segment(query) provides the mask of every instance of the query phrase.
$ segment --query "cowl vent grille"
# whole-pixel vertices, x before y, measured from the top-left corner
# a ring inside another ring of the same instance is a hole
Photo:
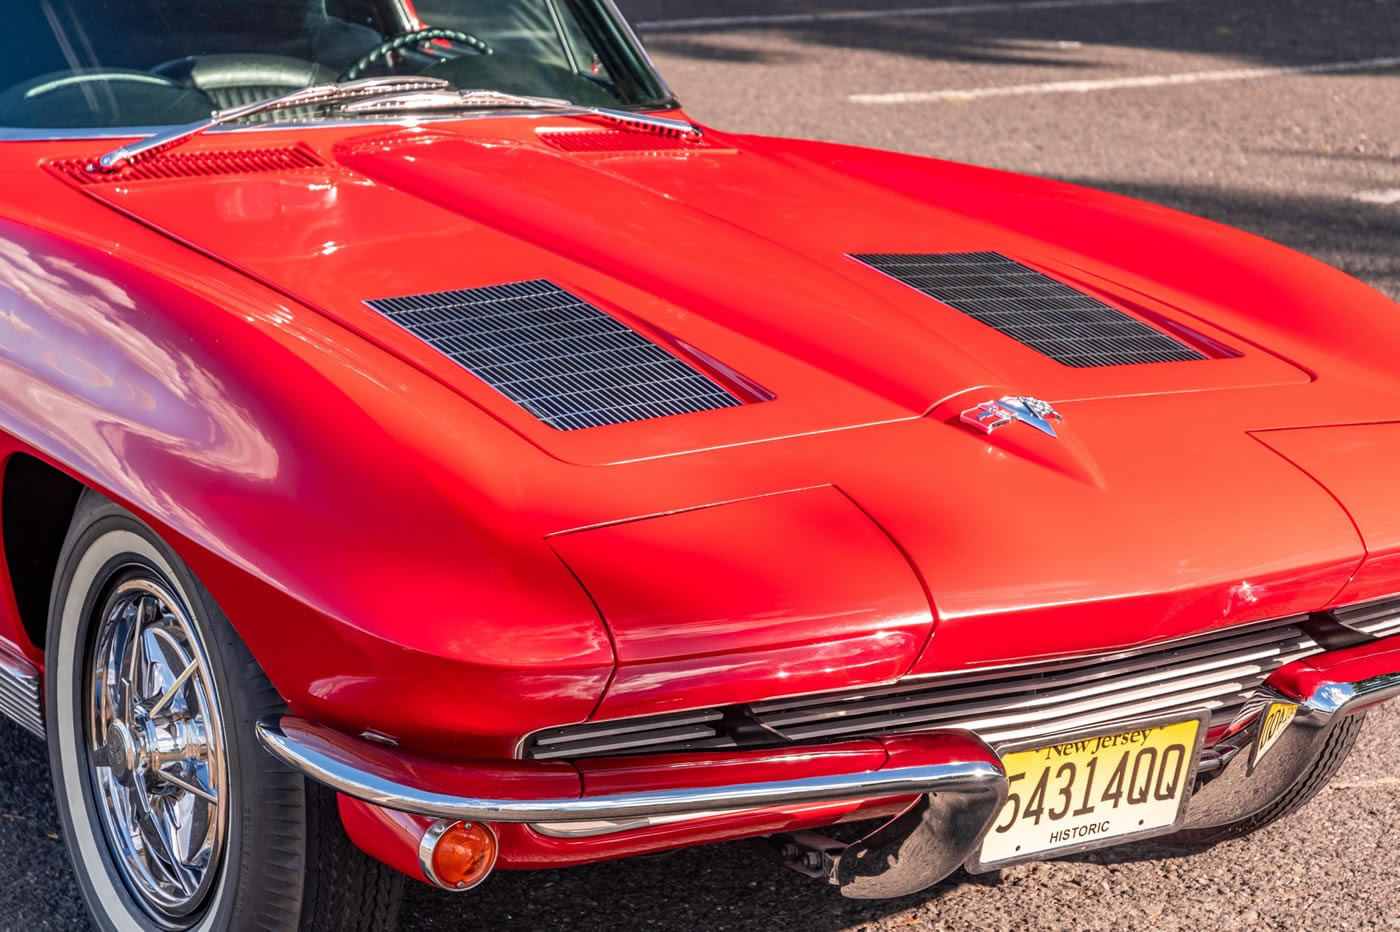
[[[1208,359],[1206,355],[1112,306],[996,252],[908,255],[892,254],[853,255],[855,259],[983,323],[1064,365],[1081,368]]]
[[[538,280],[480,288],[368,301],[364,303],[454,361],[554,429],[574,430],[738,406],[744,402],[707,376],[596,307],[546,280]]]
[[[62,177],[84,186],[224,175],[289,171],[324,167],[325,163],[313,150],[303,145],[285,147],[193,152],[174,152],[152,156],[126,168],[110,173],[87,171],[91,159],[71,159],[52,162],[49,167]]]
[[[583,153],[651,153],[713,150],[714,146],[703,139],[695,139],[612,130],[559,130],[538,132],[540,139],[554,147],[565,151]]]

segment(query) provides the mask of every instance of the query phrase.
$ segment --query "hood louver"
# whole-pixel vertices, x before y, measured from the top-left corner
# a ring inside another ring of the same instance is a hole
[[[738,406],[744,402],[710,378],[593,305],[547,281],[539,280],[472,289],[368,301],[367,305],[445,355],[552,428],[574,430]]]
[[[118,171],[109,173],[87,171],[91,159],[68,159],[49,163],[49,168],[61,177],[83,186],[127,182],[268,172],[276,172],[323,167],[325,163],[313,150],[303,145],[285,147],[157,154]]]
[[[855,259],[983,323],[1066,366],[1082,368],[1208,359],[1206,355],[1120,310],[1033,269],[995,252],[950,254],[876,254],[852,255]]]

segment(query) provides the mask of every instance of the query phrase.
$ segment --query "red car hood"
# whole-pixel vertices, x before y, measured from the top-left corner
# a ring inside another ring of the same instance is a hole
[[[578,463],[608,463],[921,416],[947,398],[979,386],[1062,401],[1307,382],[1309,374],[1260,345],[1237,314],[1233,331],[1207,321],[1231,314],[1210,295],[1175,293],[1171,282],[1149,280],[1084,252],[1055,245],[958,205],[948,205],[745,139],[712,135],[703,147],[658,150],[655,136],[615,133],[624,151],[564,152],[526,122],[495,123],[352,136],[318,153],[324,165],[289,172],[88,186],[89,193],[310,305],[440,377],[555,456]],[[777,396],[738,415],[673,419],[572,434],[553,432],[366,307],[364,301],[543,278],[574,291],[700,360],[730,368]],[[849,257],[853,253],[999,252],[1047,272],[1227,358],[1168,364],[1069,369]],[[512,137],[482,136],[481,125],[515,132]]]
[[[317,531],[314,577],[297,591],[397,643],[430,639],[401,618],[440,618],[432,632],[455,632],[460,621],[441,606],[488,604],[519,629],[562,617],[552,605],[522,617],[514,597],[561,564],[540,542],[577,530],[558,550],[587,570],[591,594],[655,592],[660,569],[684,573],[700,542],[718,548],[711,565],[728,567],[724,530],[688,538],[689,519],[654,524],[629,547],[647,560],[615,560],[586,530],[690,511],[701,524],[734,517],[733,538],[769,524],[783,565],[739,567],[756,577],[747,589],[725,581],[701,591],[753,596],[748,616],[792,621],[762,644],[713,634],[729,607],[691,619],[605,609],[624,642],[612,703],[661,683],[676,703],[693,702],[698,680],[736,682],[723,702],[826,689],[895,675],[1106,649],[1321,608],[1342,591],[1374,546],[1400,553],[1392,527],[1349,517],[1383,494],[1355,478],[1371,466],[1321,436],[1259,442],[1259,432],[1397,420],[1395,305],[1351,278],[1267,242],[1180,214],[1075,187],[946,163],[821,144],[709,134],[704,148],[678,148],[641,134],[616,133],[607,151],[565,151],[536,132],[577,121],[472,120],[414,131],[349,127],[205,137],[180,151],[210,159],[203,176],[98,182],[64,173],[88,195],[289,295],[286,332],[309,349],[359,344],[341,326],[412,362],[510,430],[488,430],[479,411],[375,353],[325,361],[329,383],[312,396],[269,395],[288,412],[320,404],[331,426],[298,424],[284,445],[310,463],[292,513]],[[684,353],[728,367],[774,394],[774,401],[580,431],[555,431],[365,305],[367,300],[549,278]],[[996,251],[1064,279],[1154,325],[1223,351],[1193,362],[1071,369],[849,258],[850,254]],[[1017,424],[986,438],[958,422],[960,410],[1010,391],[1053,401],[1066,417],[1057,440]],[[819,573],[844,585],[841,599],[814,596],[802,547],[824,553],[856,540],[900,604],[863,604],[864,586],[842,567]],[[306,515],[321,498],[324,526],[346,511],[339,488],[385,489],[422,507],[378,519],[373,532],[321,533]],[[427,566],[462,590],[428,587],[371,618],[386,598],[379,579],[341,571],[376,556],[419,576]],[[496,566],[476,574],[455,529],[467,515],[490,551],[517,555],[505,590]],[[880,670],[854,671],[839,661],[842,647],[879,636],[889,643]],[[229,329],[217,346],[221,365],[259,371],[264,362]],[[283,542],[265,527],[228,536],[269,550],[239,558],[276,567]],[[254,170],[268,149],[307,145],[297,169]],[[815,488],[759,521],[744,503]],[[1400,559],[1367,581],[1368,593],[1400,592]],[[341,389],[354,379],[375,384],[373,404]],[[588,679],[577,696],[591,710],[601,688]],[[382,450],[355,446],[360,436],[381,437]],[[1389,433],[1366,449],[1394,450]],[[322,475],[349,477],[322,492]]]

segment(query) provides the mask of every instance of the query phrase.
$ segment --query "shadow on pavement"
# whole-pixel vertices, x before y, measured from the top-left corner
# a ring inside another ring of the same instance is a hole
[[[0,928],[32,930],[85,930],[90,928],[67,857],[52,796],[46,745],[7,719],[0,719],[0,795],[0,850],[5,858],[0,874]]]
[[[469,929],[550,930],[626,932],[661,929],[679,932],[775,932],[781,930],[828,932],[859,929],[882,918],[940,898],[955,889],[976,885],[991,886],[1000,882],[997,873],[977,877],[960,872],[926,892],[898,899],[871,901],[845,899],[832,888],[767,862],[741,843],[690,849],[668,856],[541,872],[497,872],[480,889],[459,897],[413,884],[405,899],[401,929],[405,932]]]

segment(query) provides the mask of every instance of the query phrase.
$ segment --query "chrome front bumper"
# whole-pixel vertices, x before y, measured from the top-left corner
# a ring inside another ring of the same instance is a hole
[[[821,857],[822,875],[852,898],[883,898],[915,892],[940,881],[970,857],[1007,797],[1007,778],[996,755],[984,743],[965,733],[948,732],[898,738],[888,760],[897,764],[873,771],[729,785],[570,798],[490,798],[433,791],[407,782],[417,767],[393,760],[384,750],[303,720],[287,716],[261,721],[256,729],[263,746],[278,759],[337,792],[384,808],[440,819],[466,822],[579,824],[601,822],[614,826],[677,817],[694,818],[760,808],[783,808],[835,801],[917,798],[906,812],[858,842]],[[791,748],[794,758],[819,749]],[[432,774],[441,783],[444,767]]]
[[[559,837],[595,835],[586,823],[603,823],[611,833],[656,820],[693,819],[751,809],[793,807],[824,802],[919,797],[909,809],[859,842],[843,846],[814,835],[780,842],[789,863],[839,886],[848,897],[889,897],[915,892],[937,882],[972,858],[1007,796],[1007,780],[996,753],[968,732],[933,732],[888,739],[902,749],[880,770],[773,781],[558,798],[515,788],[524,799],[453,791],[459,787],[501,786],[481,779],[469,766],[438,764],[425,768],[406,756],[289,715],[262,721],[256,731],[266,749],[283,762],[344,795],[388,809],[439,819],[555,826]],[[1336,722],[1400,694],[1400,636],[1292,662],[1272,674],[1237,727],[1205,751],[1198,766],[1201,782],[1188,808],[1185,827],[1208,827],[1232,823],[1261,811],[1310,771]],[[1275,702],[1297,705],[1297,712],[1265,756],[1256,760],[1255,749],[1265,711]],[[796,746],[788,749],[796,758],[820,749]],[[512,762],[524,769],[547,762]]]
[[[559,799],[510,799],[461,797],[426,791],[365,768],[355,757],[349,741],[327,740],[326,731],[294,717],[285,716],[260,722],[256,729],[263,746],[279,759],[313,779],[351,797],[391,809],[443,819],[497,823],[558,823],[629,820],[868,798],[872,799],[927,794],[983,793],[999,785],[1005,794],[1005,776],[994,754],[978,742],[976,756],[966,753],[972,742],[956,734],[959,753],[946,755],[952,759],[871,772],[713,787]]]

